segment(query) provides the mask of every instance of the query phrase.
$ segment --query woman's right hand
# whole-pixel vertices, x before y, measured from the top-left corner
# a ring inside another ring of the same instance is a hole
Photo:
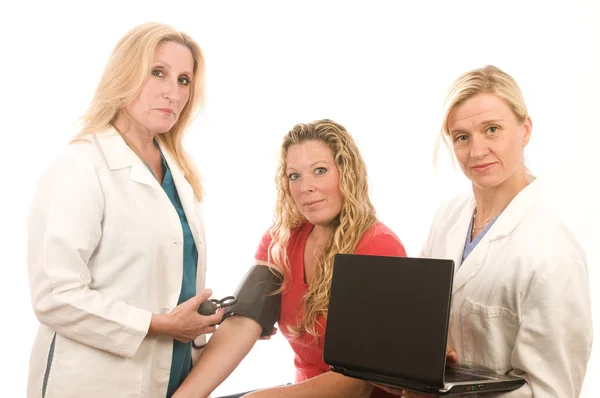
[[[212,295],[211,289],[205,289],[202,293],[180,304],[167,315],[153,314],[148,335],[166,335],[181,342],[186,343],[193,340],[203,334],[215,333],[216,325],[222,321],[223,311],[217,311],[215,315],[206,316],[200,315],[197,311],[199,306]]]

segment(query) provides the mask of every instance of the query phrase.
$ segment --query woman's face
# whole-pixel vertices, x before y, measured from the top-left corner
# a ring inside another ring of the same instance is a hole
[[[132,102],[124,107],[124,111],[128,115],[133,127],[137,130],[153,135],[168,132],[174,125],[189,99],[193,73],[193,67],[194,63],[192,54],[189,48],[169,40],[157,46],[155,50],[150,74],[146,79],[141,88],[139,93]]]
[[[340,180],[339,171],[335,162],[332,150],[327,144],[319,140],[311,140],[298,144],[291,145],[288,149],[287,153],[286,170],[288,177],[289,188],[293,199],[297,207],[302,214],[312,225],[327,226],[340,214],[343,202],[343,196],[339,186]]]
[[[532,126],[529,116],[524,122],[520,122],[513,111],[504,100],[494,94],[484,93],[475,96],[454,107],[448,116],[448,130],[453,146],[455,156],[465,176],[477,187],[481,189],[487,189],[497,187],[509,180],[523,178],[525,173],[524,156],[524,148],[529,142]]]

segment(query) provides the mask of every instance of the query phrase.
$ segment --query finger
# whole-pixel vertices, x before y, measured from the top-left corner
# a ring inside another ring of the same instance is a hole
[[[202,321],[207,325],[213,325],[220,324],[222,320],[223,316],[223,313],[214,313],[216,314],[206,316],[202,315],[198,315],[202,317]]]
[[[447,360],[452,364],[457,364],[458,362],[458,354],[454,351],[450,351],[447,355]]]
[[[207,326],[202,329],[201,334],[211,334],[215,332],[216,330],[216,326]]]
[[[194,297],[186,301],[186,303],[188,303],[195,308],[197,308],[212,295],[212,289],[206,288],[208,289],[205,289],[200,293]]]

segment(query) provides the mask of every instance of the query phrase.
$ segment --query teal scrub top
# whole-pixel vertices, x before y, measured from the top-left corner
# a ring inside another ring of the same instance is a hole
[[[161,150],[162,167],[165,172],[162,187],[178,214],[182,226],[184,243],[183,246],[183,276],[181,289],[178,304],[181,304],[196,295],[196,276],[198,256],[197,248],[186,217],[169,168]],[[170,377],[168,386],[167,397],[171,397],[190,372],[192,365],[191,351],[192,349],[191,342],[184,343],[174,340]]]

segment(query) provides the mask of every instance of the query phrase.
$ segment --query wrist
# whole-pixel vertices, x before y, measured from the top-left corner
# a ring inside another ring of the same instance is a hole
[[[161,336],[166,335],[170,336],[171,327],[170,323],[171,323],[168,315],[160,314],[152,314],[152,316],[148,333],[149,336]]]

